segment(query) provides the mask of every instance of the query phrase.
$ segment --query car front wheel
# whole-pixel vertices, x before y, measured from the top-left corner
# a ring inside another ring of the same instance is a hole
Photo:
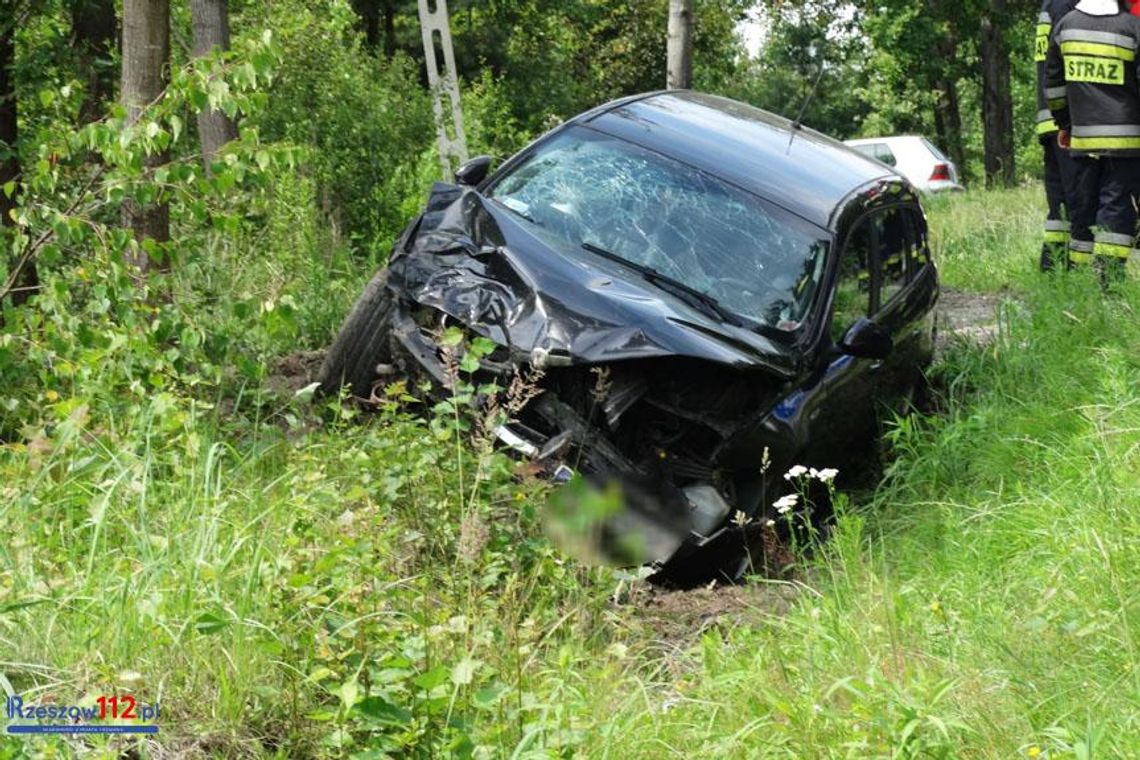
[[[345,320],[328,351],[318,376],[321,392],[330,395],[336,394],[342,386],[348,385],[354,396],[365,399],[369,398],[378,375],[377,366],[390,360],[391,355],[389,330],[394,303],[392,295],[386,286],[388,275],[386,268],[374,276]]]

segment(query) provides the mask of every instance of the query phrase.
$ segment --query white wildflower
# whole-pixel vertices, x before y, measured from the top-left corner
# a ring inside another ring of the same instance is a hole
[[[768,519],[765,523],[766,526],[770,528],[775,526],[775,521],[771,519]]]
[[[801,477],[809,472],[807,468],[801,465],[795,465],[785,473],[784,478],[787,480],[792,480]]]
[[[838,470],[831,468],[825,468],[817,471],[813,471],[813,476],[821,482],[826,483],[833,481],[838,474]]]
[[[787,514],[798,502],[798,494],[789,494],[782,497],[772,504],[781,515]]]

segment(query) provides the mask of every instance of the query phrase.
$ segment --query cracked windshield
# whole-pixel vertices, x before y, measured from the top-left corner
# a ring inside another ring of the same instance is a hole
[[[546,240],[560,247],[568,245],[629,262],[665,290],[677,284],[700,292],[722,318],[737,315],[749,324],[793,332],[801,326],[821,278],[826,247],[821,230],[762,203],[757,197],[680,162],[582,127],[573,128],[539,148],[537,152],[488,191],[496,201],[535,226]]]

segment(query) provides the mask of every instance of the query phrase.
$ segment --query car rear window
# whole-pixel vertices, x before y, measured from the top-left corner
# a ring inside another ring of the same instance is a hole
[[[947,162],[948,160],[946,156],[935,145],[925,138],[921,138],[921,141],[930,151],[934,155],[938,161]]]
[[[700,291],[749,323],[788,332],[802,326],[821,280],[827,243],[827,233],[723,180],[640,146],[581,127],[572,127],[540,146],[530,157],[498,179],[487,195],[531,225],[553,247],[580,253],[583,245],[604,250],[638,266],[648,268]]]
[[[897,165],[897,158],[886,143],[871,143],[869,144],[861,144],[853,146],[858,151],[887,165],[892,167]]]

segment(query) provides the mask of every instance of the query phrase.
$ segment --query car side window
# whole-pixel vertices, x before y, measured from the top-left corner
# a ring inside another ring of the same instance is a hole
[[[902,208],[888,210],[875,216],[874,221],[877,234],[877,250],[881,273],[880,284],[880,303],[887,304],[903,289],[909,281],[914,264],[912,258],[915,245],[915,233],[910,210]]]
[[[872,282],[869,264],[872,247],[872,221],[868,218],[860,222],[848,237],[847,242],[840,256],[831,324],[831,338],[837,344],[858,319],[870,315],[872,306]]]
[[[897,165],[897,159],[894,154],[886,143],[871,143],[854,146],[858,151],[887,165],[892,167]]]

